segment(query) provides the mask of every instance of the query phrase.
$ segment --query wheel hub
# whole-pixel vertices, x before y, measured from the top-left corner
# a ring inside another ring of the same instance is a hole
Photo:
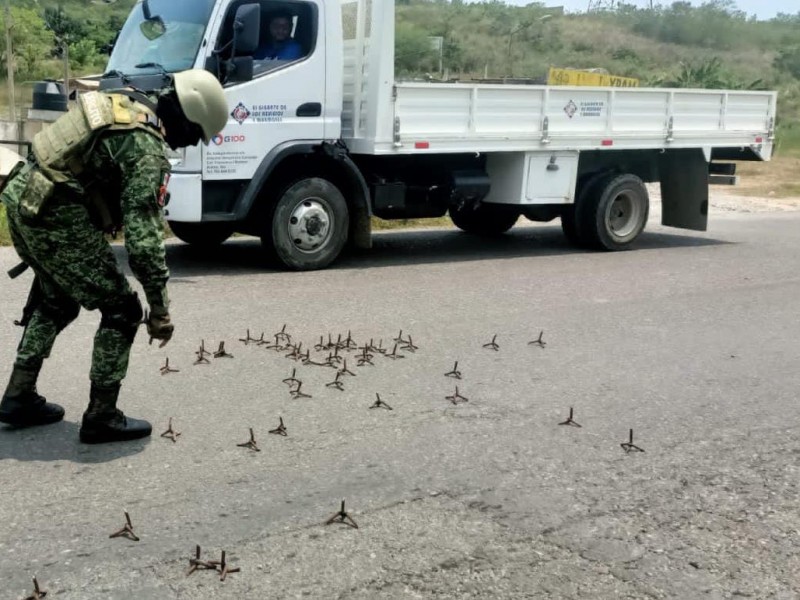
[[[640,217],[640,212],[641,208],[637,202],[627,194],[619,194],[611,204],[608,215],[608,224],[609,228],[614,235],[623,238],[631,234],[637,228]]]
[[[289,235],[297,249],[304,252],[316,252],[326,244],[330,238],[333,229],[329,206],[323,200],[316,198],[304,200],[297,205],[291,214],[288,227]]]

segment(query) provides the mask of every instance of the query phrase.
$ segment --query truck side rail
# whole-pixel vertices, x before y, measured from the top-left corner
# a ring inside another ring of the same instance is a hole
[[[763,160],[769,160],[772,148],[777,97],[776,92],[678,89],[563,87],[518,85],[407,83],[397,83],[394,88],[394,132],[391,139],[377,139],[372,151],[377,153],[491,151],[583,149],[610,148],[623,149],[707,148],[734,147],[750,148]]]

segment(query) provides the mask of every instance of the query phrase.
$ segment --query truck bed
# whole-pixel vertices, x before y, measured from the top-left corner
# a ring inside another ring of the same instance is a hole
[[[472,152],[554,150],[701,148],[746,148],[762,160],[769,160],[773,140],[777,93],[769,92],[677,89],[565,87],[522,85],[474,84],[447,84],[400,82],[394,84],[389,110],[381,111],[384,122],[375,124],[376,137],[353,137],[347,140],[353,151],[374,154]]]

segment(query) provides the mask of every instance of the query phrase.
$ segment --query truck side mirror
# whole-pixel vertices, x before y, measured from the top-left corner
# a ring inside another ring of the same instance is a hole
[[[233,27],[234,51],[235,55],[243,55],[252,54],[258,47],[260,31],[260,5],[255,4],[245,4],[238,7],[236,11]]]

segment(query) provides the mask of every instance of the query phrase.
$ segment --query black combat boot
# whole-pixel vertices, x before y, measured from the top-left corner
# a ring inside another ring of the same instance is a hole
[[[15,365],[12,372],[8,386],[0,402],[0,422],[19,427],[25,427],[49,424],[61,421],[64,416],[64,409],[59,405],[46,402],[45,398],[37,393],[36,384],[41,365],[37,368],[25,368]]]
[[[90,404],[83,416],[82,425],[80,431],[80,441],[87,444],[94,444],[121,441],[128,441],[150,436],[152,428],[148,421],[126,417],[116,406],[120,389],[120,383],[106,388],[92,383],[90,394]]]

